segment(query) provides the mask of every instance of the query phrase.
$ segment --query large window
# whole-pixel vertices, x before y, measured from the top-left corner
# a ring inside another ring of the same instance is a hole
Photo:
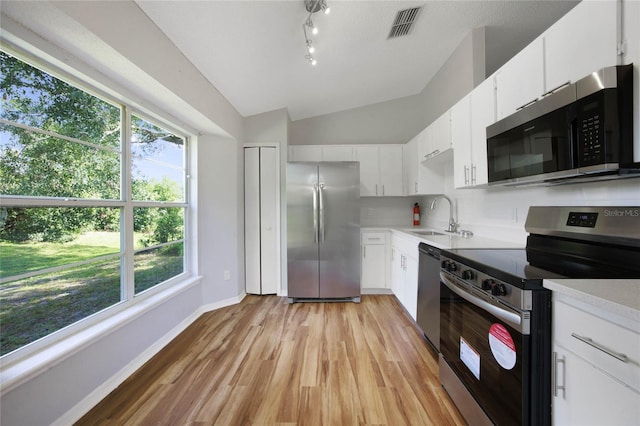
[[[186,138],[157,124],[125,105],[88,92],[0,51],[0,354],[4,355],[115,305],[130,302],[138,295],[185,272],[185,221],[188,206],[186,161],[187,149]]]

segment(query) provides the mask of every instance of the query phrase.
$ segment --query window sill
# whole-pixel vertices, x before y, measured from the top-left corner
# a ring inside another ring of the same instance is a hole
[[[5,394],[75,354],[87,347],[102,337],[115,331],[140,316],[200,282],[202,277],[198,276],[188,278],[181,282],[171,286],[166,289],[132,303],[107,318],[80,330],[39,350],[9,362],[0,361],[0,383],[1,395]]]

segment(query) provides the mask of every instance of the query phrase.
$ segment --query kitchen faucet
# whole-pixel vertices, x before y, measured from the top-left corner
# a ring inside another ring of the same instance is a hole
[[[453,207],[453,203],[451,199],[447,196],[443,194],[438,196],[432,200],[430,205],[430,209],[433,210],[438,199],[438,198],[442,198],[446,199],[449,203],[450,209],[448,229],[445,231],[455,233],[457,230],[458,224],[454,219]]]

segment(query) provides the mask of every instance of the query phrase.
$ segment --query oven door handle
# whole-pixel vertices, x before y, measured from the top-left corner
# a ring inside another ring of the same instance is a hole
[[[448,276],[441,272],[440,275],[441,280],[449,289],[462,298],[476,306],[504,321],[513,327],[519,330],[522,330],[522,319],[520,315],[509,311],[494,305],[478,297],[473,295],[453,282]]]

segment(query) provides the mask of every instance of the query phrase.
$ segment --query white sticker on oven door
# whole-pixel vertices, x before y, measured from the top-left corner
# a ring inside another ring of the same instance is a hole
[[[464,364],[465,364],[478,380],[480,379],[480,357],[478,353],[460,336],[460,358]]]
[[[515,344],[509,332],[502,324],[495,323],[490,326],[488,338],[490,348],[494,357],[500,366],[508,370],[514,368],[516,361],[516,351]]]

